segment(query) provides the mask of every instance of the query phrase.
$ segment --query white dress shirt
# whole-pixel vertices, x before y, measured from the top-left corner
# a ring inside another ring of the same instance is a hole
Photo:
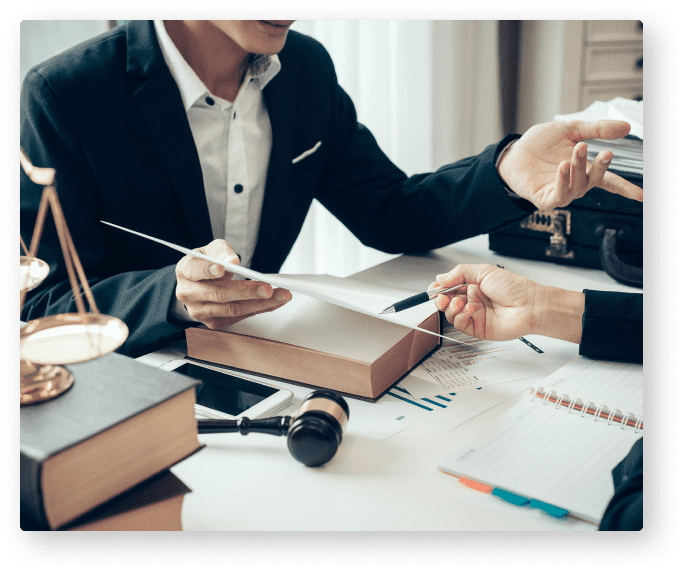
[[[272,145],[272,132],[268,114],[261,91],[282,67],[277,56],[252,55],[242,84],[234,101],[230,102],[211,94],[184,58],[169,36],[162,21],[155,20],[154,25],[164,59],[179,88],[200,161],[205,191],[214,239],[224,238],[240,257],[242,266],[250,267],[258,235],[268,167]],[[189,315],[178,301],[175,316],[189,321]]]

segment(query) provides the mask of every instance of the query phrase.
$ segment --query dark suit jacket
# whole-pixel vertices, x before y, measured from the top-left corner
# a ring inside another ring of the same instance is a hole
[[[582,334],[579,350],[580,354],[590,358],[607,360],[626,361],[643,363],[643,294],[584,290],[585,298],[585,309],[582,321]]]
[[[79,255],[87,273],[100,312],[122,318],[132,332],[121,351],[131,355],[150,350],[157,341],[171,338],[189,324],[173,322],[167,315],[176,284],[174,266],[181,257],[176,251],[101,224],[104,220],[191,248],[202,247],[213,240],[199,160],[177,86],[166,66],[151,21],[133,21],[67,51],[33,68],[26,77],[21,92],[21,144],[35,165],[56,168],[60,198]],[[266,273],[277,273],[296,239],[313,198],[318,199],[366,245],[391,253],[425,251],[494,229],[528,214],[530,203],[508,197],[494,167],[494,157],[510,137],[479,155],[409,179],[380,150],[370,132],[357,121],[353,104],[338,84],[330,57],[317,41],[292,31],[279,55],[283,68],[263,91],[272,126],[273,142],[259,234],[251,268]],[[37,255],[52,266],[48,279],[28,296],[22,320],[75,310],[54,227],[48,223]],[[28,244],[34,223],[41,191],[21,173],[21,233]],[[291,160],[320,142],[320,150],[293,165]]]
[[[643,295],[639,294],[584,290],[586,298],[582,335],[580,347],[580,354],[597,359],[643,362]],[[600,525],[600,530],[641,530],[643,526],[643,438],[636,442],[627,456],[612,471],[615,494],[608,505]]]

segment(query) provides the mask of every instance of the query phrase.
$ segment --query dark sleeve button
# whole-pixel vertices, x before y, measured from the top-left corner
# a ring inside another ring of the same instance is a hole
[[[243,190],[243,186],[240,184],[238,184],[234,186],[234,189],[235,193],[241,193]]]
[[[206,97],[205,100],[208,105],[213,106],[215,102],[213,98],[210,97]]]

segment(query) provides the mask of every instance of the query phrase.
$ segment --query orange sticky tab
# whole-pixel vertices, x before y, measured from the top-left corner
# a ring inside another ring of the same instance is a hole
[[[484,493],[491,493],[494,488],[471,480],[460,477],[459,479],[461,483],[471,488]]]

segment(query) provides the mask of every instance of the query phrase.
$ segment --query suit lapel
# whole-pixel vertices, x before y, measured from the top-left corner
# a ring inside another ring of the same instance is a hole
[[[268,170],[258,239],[251,265],[252,268],[263,271],[277,271],[284,260],[291,246],[280,239],[282,225],[287,223],[289,194],[291,190],[289,184],[292,165],[295,106],[295,83],[293,75],[284,66],[264,89],[264,99],[268,111],[272,132],[272,146]]]
[[[194,241],[193,247],[205,246],[213,239],[210,219],[203,186],[203,178],[199,159],[182,101],[176,84],[164,62],[151,22],[131,22],[129,26],[128,49],[128,71],[133,75],[141,76],[144,81],[134,94],[135,99],[164,163],[189,225]]]

